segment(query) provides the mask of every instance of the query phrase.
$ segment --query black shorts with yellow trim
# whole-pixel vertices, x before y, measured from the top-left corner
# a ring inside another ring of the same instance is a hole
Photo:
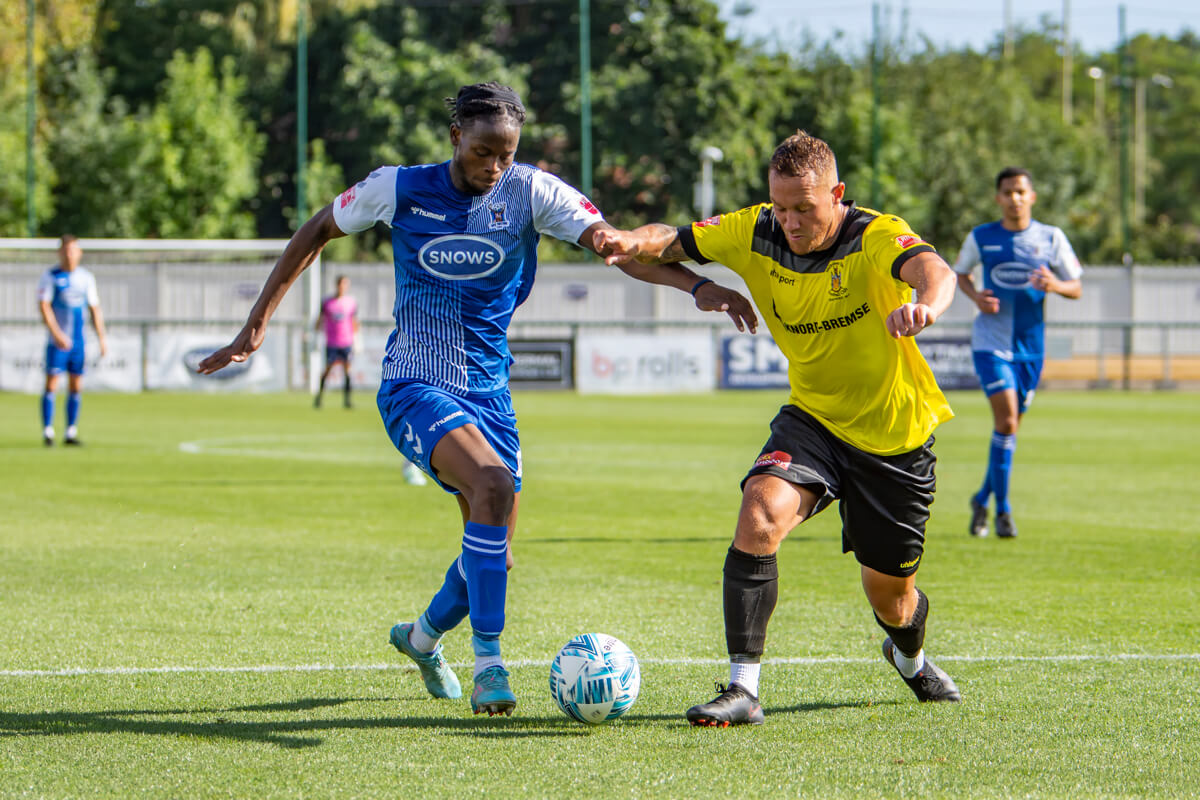
[[[795,406],[785,405],[771,423],[771,433],[758,458],[742,483],[743,489],[750,476],[772,474],[814,492],[818,498],[814,514],[839,499],[839,508],[843,523],[843,552],[853,552],[860,564],[891,576],[906,577],[916,572],[923,554],[925,532],[936,485],[933,437],[914,451],[887,456],[865,452],[836,437],[815,418]]]

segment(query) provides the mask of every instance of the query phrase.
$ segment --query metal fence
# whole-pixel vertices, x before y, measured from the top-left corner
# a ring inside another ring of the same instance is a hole
[[[1200,267],[1091,266],[1085,269],[1083,298],[1074,302],[1053,295],[1047,299],[1047,383],[1069,385],[1174,386],[1200,383]],[[96,274],[104,315],[114,332],[135,330],[144,342],[167,330],[231,336],[244,320],[284,242],[228,243],[130,243],[128,248],[86,240],[84,264]],[[542,264],[529,300],[514,314],[512,338],[576,337],[580,330],[638,331],[710,326],[716,335],[728,322],[721,317],[699,313],[686,293],[631,280],[615,269],[597,264],[581,265]],[[311,362],[294,355],[296,349],[311,351],[307,329],[318,295],[331,290],[337,275],[349,276],[364,325],[370,330],[390,327],[394,297],[392,264],[374,263],[326,263],[305,287],[294,287],[276,312],[272,328],[286,330],[288,385],[299,384],[293,371],[311,372]],[[37,247],[21,247],[0,239],[0,349],[40,327],[35,290],[40,275],[54,263],[53,243],[40,239]],[[967,336],[975,308],[960,294],[929,335]],[[699,273],[745,292],[739,276],[716,264],[697,268]]]

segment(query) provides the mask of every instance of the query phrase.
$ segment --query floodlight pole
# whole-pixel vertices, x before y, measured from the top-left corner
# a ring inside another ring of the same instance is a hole
[[[297,228],[307,220],[306,188],[305,184],[307,164],[307,37],[304,9],[305,0],[297,0],[296,7],[297,40],[296,51],[296,65],[297,69],[296,84],[297,141],[296,148],[297,169],[296,174],[296,202]]]
[[[34,65],[35,23],[35,0],[26,0],[26,63],[27,81],[26,104],[26,203],[28,236],[32,238],[36,236],[35,191],[35,159],[34,144],[36,113],[36,75]]]
[[[1120,100],[1120,142],[1119,175],[1122,259],[1126,264],[1132,263],[1131,242],[1130,176],[1129,153],[1129,116],[1130,84],[1128,43],[1126,37],[1126,7],[1122,4],[1118,8],[1118,25],[1119,31],[1118,60]]]
[[[305,16],[305,0],[296,0],[297,31],[296,60],[297,75],[296,80],[297,128],[296,161],[296,225],[297,229],[308,220],[306,190],[307,152],[308,125],[307,114],[308,79],[307,70],[307,26]],[[322,264],[319,255],[309,267],[304,286],[305,329],[304,342],[311,342],[311,331],[318,317],[321,296]],[[310,392],[316,392],[320,366],[318,349],[314,343],[307,348],[305,363],[308,371],[308,387]]]
[[[1063,0],[1062,45],[1063,49],[1062,60],[1062,117],[1064,124],[1069,125],[1073,122],[1073,49],[1070,34],[1070,0]]]
[[[870,73],[872,100],[871,109],[871,168],[870,201],[871,208],[878,209],[880,205],[878,172],[879,166],[880,135],[879,130],[879,72],[880,6],[876,1],[872,6],[872,38],[870,60]]]
[[[593,189],[592,160],[592,138],[590,60],[590,0],[579,0],[579,42],[580,76],[581,175],[582,189],[586,196],[591,197]]]

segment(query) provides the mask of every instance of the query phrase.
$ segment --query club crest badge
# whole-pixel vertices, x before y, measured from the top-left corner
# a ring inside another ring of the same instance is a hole
[[[827,270],[830,278],[830,285],[829,296],[833,299],[840,299],[846,296],[849,292],[846,283],[843,271],[843,264],[840,260],[831,263]]]
[[[507,229],[509,225],[506,215],[506,202],[495,202],[488,205],[488,210],[491,216],[488,228],[493,231]]]

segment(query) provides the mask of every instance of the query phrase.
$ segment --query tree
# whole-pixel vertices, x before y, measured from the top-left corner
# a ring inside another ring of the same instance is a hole
[[[134,199],[137,216],[131,236],[213,238],[228,237],[252,237],[256,234],[250,203],[258,191],[257,168],[263,142],[238,101],[245,81],[234,74],[233,59],[225,59],[218,78],[210,52],[200,47],[192,57],[177,51],[168,65],[161,98],[138,126],[145,143],[137,165],[147,177]]]

